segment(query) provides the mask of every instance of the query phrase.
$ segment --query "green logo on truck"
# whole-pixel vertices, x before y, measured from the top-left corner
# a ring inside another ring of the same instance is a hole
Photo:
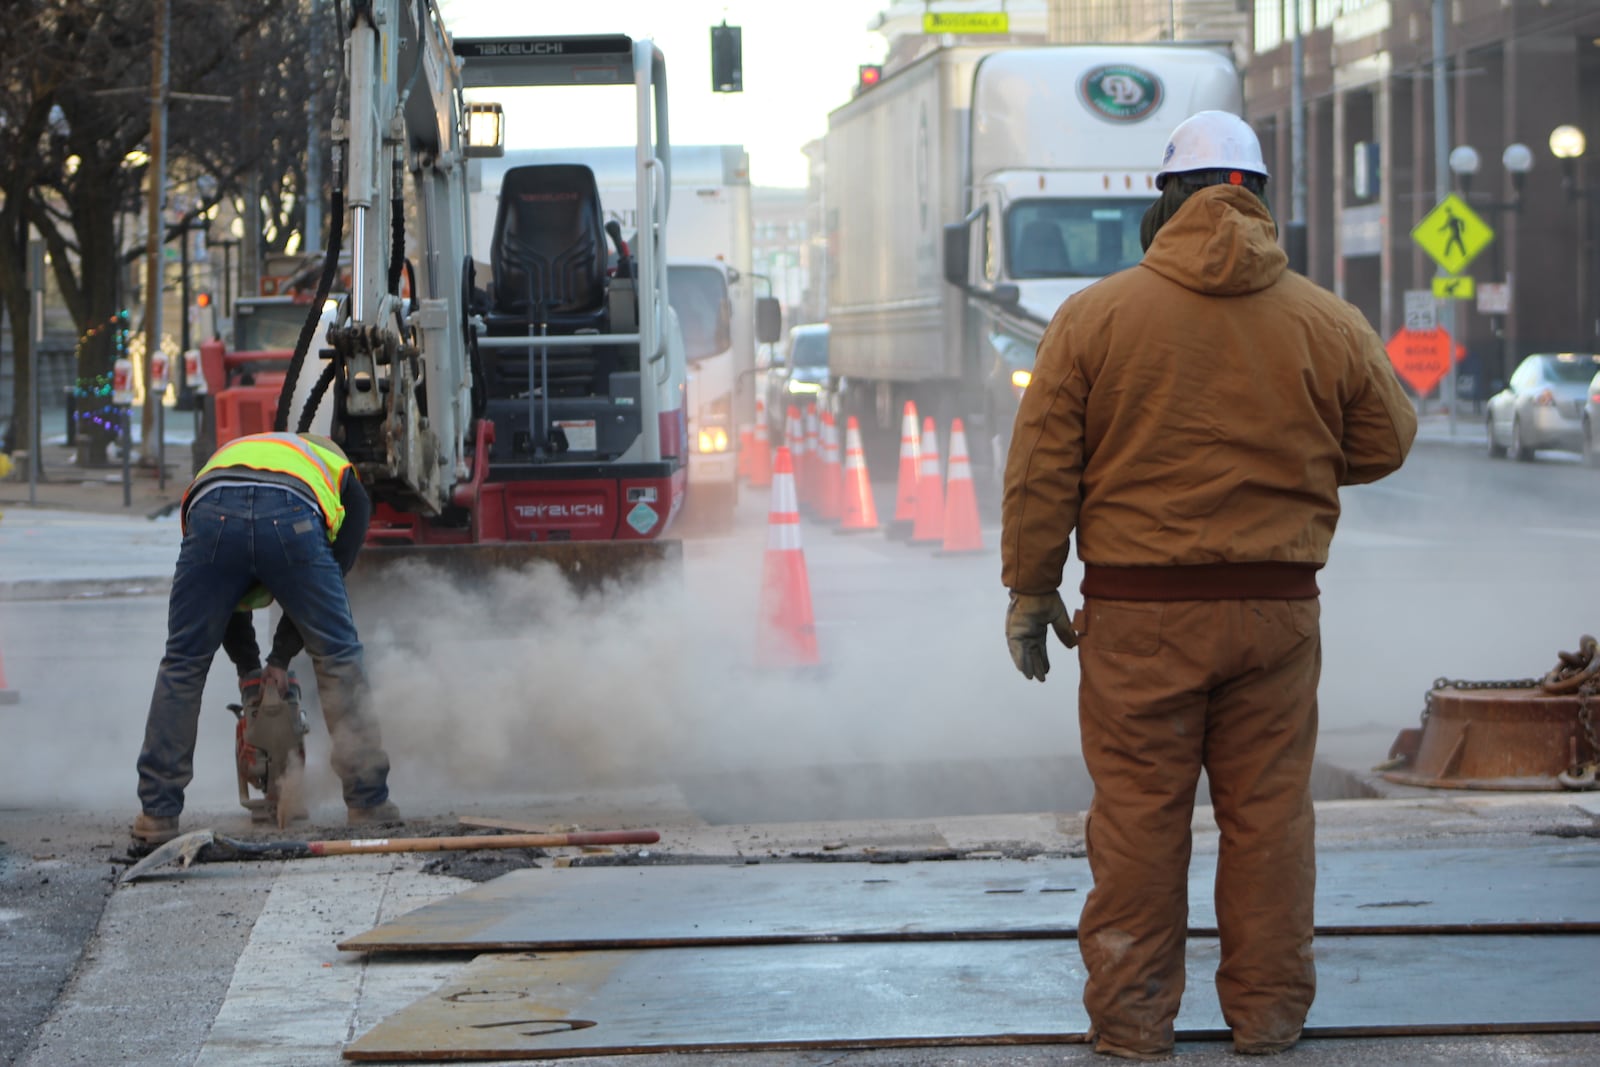
[[[1117,121],[1135,121],[1145,118],[1160,105],[1163,95],[1162,84],[1156,76],[1135,67],[1124,65],[1108,65],[1093,69],[1084,75],[1079,84],[1080,93],[1089,108],[1103,117]]]

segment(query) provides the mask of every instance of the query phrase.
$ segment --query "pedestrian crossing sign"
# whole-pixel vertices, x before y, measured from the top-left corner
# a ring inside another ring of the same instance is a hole
[[[1456,275],[1494,240],[1494,229],[1471,209],[1463,199],[1453,193],[1448,195],[1425,216],[1411,232],[1412,240],[1449,274]]]
[[[1462,275],[1460,276],[1438,276],[1431,279],[1433,297],[1437,299],[1449,299],[1466,300],[1473,299],[1475,295],[1475,280],[1472,276]]]

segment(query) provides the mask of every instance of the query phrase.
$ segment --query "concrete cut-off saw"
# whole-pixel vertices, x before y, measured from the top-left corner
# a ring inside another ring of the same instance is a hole
[[[287,828],[291,820],[307,818],[303,797],[305,756],[304,739],[309,729],[298,682],[290,672],[287,689],[282,692],[258,673],[241,681],[241,704],[229,704],[236,717],[235,750],[240,804],[250,811],[253,823],[275,823],[279,829]]]

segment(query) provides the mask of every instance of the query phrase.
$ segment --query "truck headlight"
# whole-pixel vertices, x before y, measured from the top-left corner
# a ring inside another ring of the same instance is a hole
[[[1011,382],[1013,386],[1020,390],[1025,389],[1031,384],[1031,371],[1024,369],[1013,370],[1011,377]]]
[[[820,393],[822,388],[820,383],[791,379],[787,385],[788,392],[792,394],[807,394],[814,395]]]
[[[729,438],[725,428],[718,426],[714,426],[699,430],[698,435],[699,452],[704,453],[719,453],[728,451]]]

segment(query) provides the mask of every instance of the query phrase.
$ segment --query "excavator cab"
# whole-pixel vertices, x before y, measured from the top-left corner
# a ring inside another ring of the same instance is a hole
[[[474,471],[477,540],[527,542],[655,540],[681,508],[687,481],[686,361],[667,297],[665,238],[670,155],[666,134],[664,62],[649,41],[601,37],[561,39],[561,48],[495,39],[456,41],[466,86],[632,83],[636,94],[636,203],[623,205],[634,218],[651,220],[631,250],[616,223],[607,225],[594,174],[580,162],[511,167],[502,178],[489,252],[491,269],[474,338],[482,419],[489,427],[486,469]]]
[[[348,123],[354,282],[321,356],[329,362],[313,394],[292,405],[308,424],[344,446],[375,502],[363,570],[401,551],[449,547],[426,555],[452,566],[479,555],[489,566],[567,556],[557,542],[595,542],[581,554],[588,572],[608,572],[606,547],[620,572],[631,569],[643,543],[662,541],[683,504],[687,483],[686,357],[667,296],[666,237],[671,175],[664,60],[652,42],[622,36],[451,39],[429,7],[395,6],[399,37],[384,31],[385,19],[354,28],[348,68],[353,93],[379,105],[351,106],[348,113],[380,120]],[[505,177],[496,211],[487,273],[468,252],[472,223],[467,158],[491,154],[515,117],[471,94],[543,86],[597,88],[632,94],[637,193],[627,213],[640,222],[632,249],[606,217],[592,170],[576,161],[513,168]],[[391,106],[408,132],[403,150],[386,137]],[[429,92],[397,91],[413,69],[430,79]],[[478,119],[493,120],[495,135],[476,148]],[[406,190],[416,194],[415,224],[404,227]],[[645,553],[653,560],[677,553],[675,546]],[[383,181],[408,169],[411,181]],[[380,77],[363,85],[362,70]]]
[[[581,164],[514,167],[504,177],[491,251],[492,277],[484,319],[488,336],[527,339],[526,349],[498,348],[485,361],[487,416],[495,424],[495,441],[489,457],[496,478],[510,478],[512,466],[525,466],[522,476],[536,476],[540,462],[557,457],[608,462],[624,457],[636,443],[642,429],[638,346],[593,343],[558,349],[540,341],[549,337],[594,337],[614,332],[620,319],[630,333],[637,317],[631,278],[610,277],[602,210],[592,170]]]

